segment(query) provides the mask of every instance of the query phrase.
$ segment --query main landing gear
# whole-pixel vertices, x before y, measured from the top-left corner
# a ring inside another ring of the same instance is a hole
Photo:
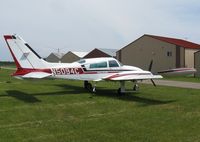
[[[91,92],[94,92],[92,93],[96,92],[96,82],[93,87],[92,84],[87,81],[84,81],[84,88]]]
[[[133,87],[133,91],[139,91],[139,85],[136,83]]]
[[[134,92],[139,91],[139,86],[136,81],[133,81],[133,91],[126,91],[125,88],[125,81],[120,81],[120,89],[119,87],[117,91],[118,95],[126,94],[124,93],[129,92]],[[92,87],[92,84],[87,81],[84,81],[84,88],[88,90],[90,92],[95,93],[96,91],[96,81]]]
[[[134,85],[133,86],[133,91],[126,91],[125,88],[125,81],[120,81],[120,89],[119,87],[117,91],[118,95],[126,94],[124,93],[129,92],[134,92],[139,91],[139,86],[136,81],[133,81]]]

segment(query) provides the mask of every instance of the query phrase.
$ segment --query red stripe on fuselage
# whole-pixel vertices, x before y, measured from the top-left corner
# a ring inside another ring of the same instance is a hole
[[[98,71],[87,71],[83,73],[86,74],[98,74],[111,73],[119,73],[119,71],[103,71],[105,70],[101,71],[100,70]]]
[[[81,68],[54,68],[42,69],[38,69],[22,68],[18,68],[16,72],[12,75],[15,76],[22,76],[32,72],[42,72],[49,73],[53,75],[79,75],[83,74],[81,75],[85,74],[89,75],[92,74],[90,75],[95,74],[100,74],[115,73],[120,73],[117,71],[86,71],[86,72]]]
[[[22,76],[32,72],[39,72],[52,73],[51,70],[52,69],[32,69],[22,68],[24,69],[20,68],[18,69],[17,70],[13,75],[14,76]]]
[[[92,74],[90,75],[95,74],[99,74],[114,73],[118,73],[118,71],[91,71],[93,70],[89,71],[84,71],[83,68],[52,68],[51,70],[53,75],[67,75],[76,74],[74,75],[83,74]]]

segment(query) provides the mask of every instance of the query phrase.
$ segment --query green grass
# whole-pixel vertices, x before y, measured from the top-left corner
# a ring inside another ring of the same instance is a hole
[[[15,63],[10,61],[0,61],[0,66],[15,67]]]
[[[96,95],[92,95],[82,88],[82,82],[78,81],[56,80],[17,80],[8,76],[13,71],[5,70],[0,70],[0,141],[5,142],[42,142],[46,141],[51,142],[92,142],[96,141],[105,142],[119,142],[123,141],[138,142],[194,142],[200,140],[200,90],[186,89],[159,86],[155,88],[151,85],[141,85],[139,93],[129,93],[120,97],[116,96],[116,88],[118,88],[118,83],[110,82],[101,82],[97,84],[97,91]],[[128,83],[128,88],[132,88],[132,84]]]

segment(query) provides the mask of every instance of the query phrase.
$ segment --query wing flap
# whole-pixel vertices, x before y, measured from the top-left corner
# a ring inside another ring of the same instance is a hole
[[[137,74],[138,75],[132,74],[119,74],[117,75],[113,75],[106,78],[104,79],[107,80],[118,81],[122,80],[126,81],[131,80],[142,80],[155,79],[159,79],[164,78],[160,75],[146,74],[147,75]]]

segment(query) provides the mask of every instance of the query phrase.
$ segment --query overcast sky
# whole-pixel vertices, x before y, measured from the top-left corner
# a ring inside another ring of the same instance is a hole
[[[200,44],[200,0],[116,0],[0,0],[0,60],[12,60],[10,54],[3,38],[3,34],[11,34],[15,33],[21,36],[26,41],[27,41],[34,50],[44,57],[48,56],[52,52],[57,52],[58,47],[63,53],[70,51],[90,51],[95,48],[114,48],[119,49],[138,38],[144,34],[149,34],[186,39]]]

